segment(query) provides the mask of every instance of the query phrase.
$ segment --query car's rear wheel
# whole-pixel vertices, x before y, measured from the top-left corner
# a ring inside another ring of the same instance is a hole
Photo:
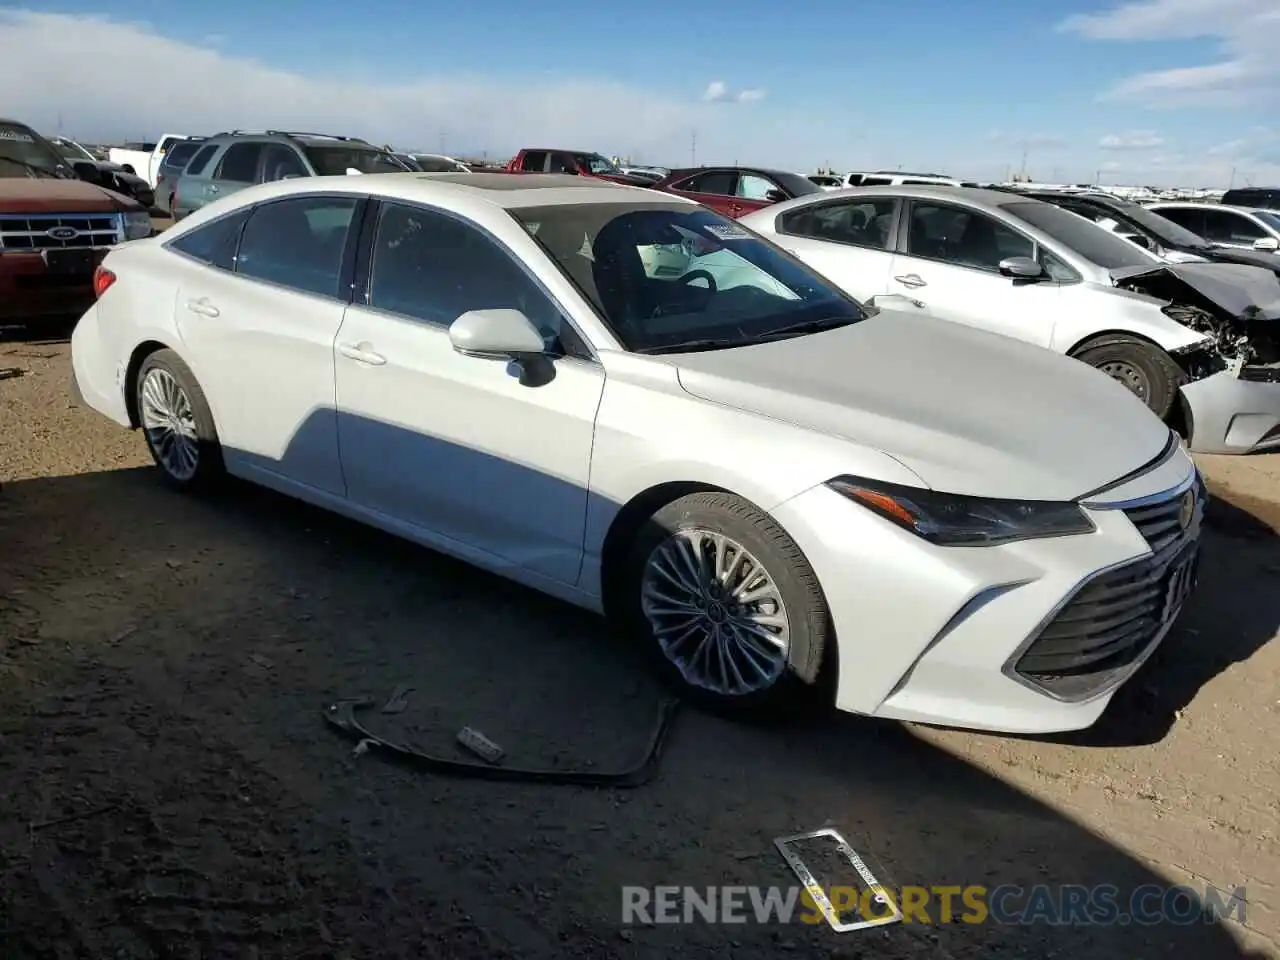
[[[1153,344],[1136,338],[1119,335],[1105,337],[1086,344],[1072,355],[1105,373],[1125,386],[1147,405],[1162,420],[1168,417],[1172,410],[1180,387],[1184,379],[1182,372],[1167,353]]]
[[[205,396],[190,369],[173,350],[163,349],[148,355],[139,368],[136,384],[136,400],[139,423],[154,461],[166,482],[179,489],[190,489],[205,485],[223,472],[223,464],[217,434]]]
[[[728,493],[708,492],[688,495],[656,511],[634,540],[628,582],[635,625],[657,655],[661,670],[686,694],[713,708],[737,711],[796,704],[813,691],[831,631],[829,611],[816,576],[800,549],[775,521],[746,500]]]

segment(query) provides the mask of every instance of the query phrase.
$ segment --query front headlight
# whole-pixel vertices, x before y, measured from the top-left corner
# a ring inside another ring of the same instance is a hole
[[[124,222],[124,235],[126,240],[135,240],[150,237],[152,232],[152,223],[149,213],[142,211],[136,211],[123,214]]]
[[[1029,539],[1092,533],[1097,527],[1076,503],[981,498],[946,493],[843,475],[828,482],[830,488],[930,542],[942,546],[985,546]]]

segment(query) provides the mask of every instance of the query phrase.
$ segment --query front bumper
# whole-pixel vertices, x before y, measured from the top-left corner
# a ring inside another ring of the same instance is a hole
[[[1161,466],[1086,506],[1097,528],[1093,534],[1028,541],[994,547],[936,548],[820,486],[774,509],[774,516],[796,539],[818,575],[832,613],[838,645],[837,707],[843,710],[916,722],[1018,733],[1043,733],[1086,728],[1094,723],[1116,691],[1155,650],[1174,624],[1193,580],[1205,494],[1188,456],[1178,449]],[[1177,522],[1186,490],[1196,491],[1185,528]]]
[[[1188,408],[1191,432],[1189,447],[1193,452],[1212,454],[1241,454],[1280,449],[1280,383],[1245,380],[1225,371],[1182,387],[1181,393]]]
[[[79,315],[94,302],[93,270],[106,254],[106,249],[92,251],[87,270],[65,273],[52,271],[39,251],[0,251],[0,321],[25,321]]]

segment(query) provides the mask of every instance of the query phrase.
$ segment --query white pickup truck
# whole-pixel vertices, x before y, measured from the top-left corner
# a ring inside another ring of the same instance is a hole
[[[164,133],[158,143],[129,143],[122,147],[113,147],[108,150],[108,161],[117,164],[123,168],[125,172],[132,173],[146,180],[154,189],[157,185],[157,175],[164,158],[171,147],[179,141],[190,139],[191,135]]]

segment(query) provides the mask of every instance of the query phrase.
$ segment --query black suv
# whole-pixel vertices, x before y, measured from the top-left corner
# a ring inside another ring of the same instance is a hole
[[[1228,206],[1236,206],[1276,210],[1280,210],[1280,188],[1263,188],[1249,187],[1229,190],[1222,196],[1221,204]]]
[[[173,187],[170,207],[175,218],[181,218],[226,195],[256,184],[289,178],[338,175],[354,172],[363,174],[405,172],[410,169],[388,151],[359,138],[310,133],[281,131],[247,132],[238,130],[209,136],[186,165]]]

